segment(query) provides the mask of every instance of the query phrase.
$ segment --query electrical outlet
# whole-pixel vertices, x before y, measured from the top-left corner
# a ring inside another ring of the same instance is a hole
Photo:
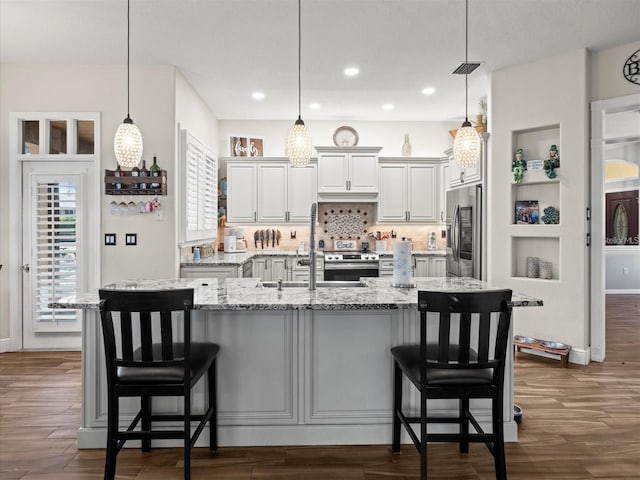
[[[163,211],[161,210],[157,210],[154,215],[156,221],[163,221]]]
[[[125,244],[128,246],[133,246],[137,245],[137,234],[135,233],[129,233],[125,234]]]
[[[627,267],[623,267],[623,275],[628,275],[629,273],[629,268]]]
[[[104,245],[107,246],[115,246],[116,244],[116,234],[114,233],[105,233],[104,238]]]

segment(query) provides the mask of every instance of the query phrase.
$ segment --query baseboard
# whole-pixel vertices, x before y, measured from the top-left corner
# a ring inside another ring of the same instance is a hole
[[[12,352],[17,351],[20,349],[14,340],[10,338],[3,338],[5,339],[0,339],[0,353]]]
[[[610,294],[614,295],[619,294],[630,294],[628,295],[635,294],[640,294],[640,289],[606,289],[604,294]]]

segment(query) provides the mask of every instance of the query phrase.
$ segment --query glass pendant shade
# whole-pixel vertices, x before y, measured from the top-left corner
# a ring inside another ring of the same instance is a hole
[[[454,159],[460,168],[465,169],[473,166],[479,161],[481,144],[479,135],[475,128],[471,126],[470,122],[465,121],[460,129],[458,129],[454,140],[453,151]]]
[[[138,165],[142,156],[143,150],[143,140],[139,129],[128,116],[119,126],[114,137],[114,151],[117,163],[122,167],[127,168],[132,168]]]
[[[312,152],[312,141],[310,133],[301,118],[299,118],[291,128],[287,140],[287,147],[288,155],[291,165],[295,167],[303,167],[309,164]]]

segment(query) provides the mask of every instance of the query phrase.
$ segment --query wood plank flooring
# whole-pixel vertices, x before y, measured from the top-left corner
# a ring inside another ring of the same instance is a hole
[[[562,368],[559,361],[518,353],[515,361],[516,401],[524,410],[519,443],[506,444],[509,479],[522,480],[640,479],[640,295],[607,296],[607,358],[604,363]],[[80,420],[80,354],[76,352],[20,352],[0,354],[0,479],[5,480],[88,480],[102,479],[104,450],[78,450],[75,444]],[[258,479],[351,480],[418,479],[418,457],[412,446],[404,446],[401,455],[391,456],[389,445],[373,446],[222,448],[212,457],[206,448],[196,449],[193,455],[193,479],[240,480]],[[436,444],[429,447],[429,479],[472,480],[494,478],[492,458],[483,445],[471,445],[470,455],[460,455],[455,444]],[[136,449],[124,449],[118,456],[117,479],[153,480],[182,478],[182,450],[176,449],[154,449],[144,454]]]

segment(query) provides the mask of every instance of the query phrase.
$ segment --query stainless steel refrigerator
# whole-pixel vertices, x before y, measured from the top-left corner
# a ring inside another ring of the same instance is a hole
[[[473,185],[448,191],[446,195],[446,219],[447,235],[446,262],[447,276],[472,277],[482,280],[482,254],[483,250],[482,241],[483,236],[482,225],[483,192],[481,185]]]

